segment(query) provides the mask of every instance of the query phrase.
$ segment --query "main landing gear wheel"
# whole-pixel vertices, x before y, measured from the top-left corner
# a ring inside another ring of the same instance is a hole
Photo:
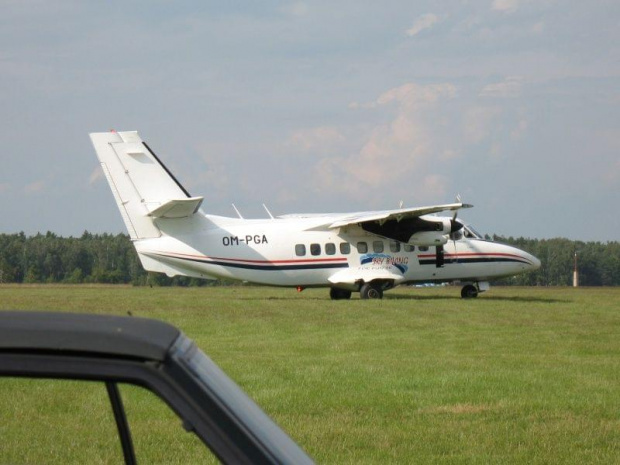
[[[463,287],[461,291],[461,297],[465,299],[472,298],[476,298],[478,295],[478,290],[474,285],[470,284],[468,284]]]
[[[350,299],[351,297],[352,292],[344,289],[332,288],[330,290],[330,298],[333,300],[341,300]]]
[[[360,292],[360,297],[363,299],[383,299],[383,290],[379,286],[368,283],[362,285]]]

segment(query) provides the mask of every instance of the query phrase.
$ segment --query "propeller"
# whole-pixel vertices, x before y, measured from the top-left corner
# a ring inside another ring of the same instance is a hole
[[[456,252],[456,237],[455,233],[461,230],[464,226],[464,224],[457,220],[458,210],[455,210],[452,218],[450,224],[450,237],[452,238],[455,252]],[[445,252],[443,246],[436,246],[436,268],[443,267],[445,263]],[[462,202],[460,194],[457,194],[456,198],[456,202],[462,204]],[[462,205],[466,208],[470,206]]]
[[[454,214],[451,221],[451,233],[450,235],[453,241],[454,251],[457,256],[456,260],[458,264],[458,256],[456,253],[456,232],[463,228],[464,225],[460,222],[456,221],[458,213],[458,210],[455,210]],[[457,195],[457,200],[460,204],[461,200],[460,199],[460,195]]]

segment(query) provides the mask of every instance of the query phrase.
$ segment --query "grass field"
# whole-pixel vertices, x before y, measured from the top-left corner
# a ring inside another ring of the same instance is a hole
[[[175,323],[258,402],[302,447],[320,463],[620,463],[620,288],[496,288],[474,300],[460,300],[458,288],[397,289],[388,293],[382,301],[330,301],[326,290],[295,290],[251,287],[203,288],[158,288],[110,286],[0,286],[0,309],[79,311],[152,317]],[[121,459],[103,388],[84,387],[90,383],[45,381],[0,380],[0,461],[4,463],[66,463],[67,456],[80,463],[115,463]],[[157,399],[137,388],[123,387],[140,460],[191,464],[205,459],[191,436],[174,432],[180,428]],[[70,414],[86,413],[90,420],[77,426]]]

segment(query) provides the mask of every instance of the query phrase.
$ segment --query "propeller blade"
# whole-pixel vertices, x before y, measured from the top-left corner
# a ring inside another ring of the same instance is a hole
[[[450,233],[454,233],[460,230],[464,227],[464,224],[459,221],[456,221],[456,214],[453,219],[451,221],[450,229]]]
[[[452,218],[451,227],[451,236],[453,240],[454,253],[456,258],[458,264],[458,258],[456,242],[456,235],[455,233],[464,227],[464,224],[456,221],[458,213],[456,209]],[[456,199],[457,202],[462,204],[462,200],[460,194],[457,194]],[[469,205],[463,204],[463,207],[469,208]]]

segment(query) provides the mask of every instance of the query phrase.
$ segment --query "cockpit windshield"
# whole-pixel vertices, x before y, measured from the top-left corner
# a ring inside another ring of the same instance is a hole
[[[471,239],[486,240],[485,237],[476,230],[470,225],[463,223],[459,220],[455,220],[459,223],[463,225],[463,227],[457,231],[452,233],[450,236],[450,240],[459,240],[464,238]]]
[[[484,240],[484,236],[478,232],[470,225],[465,225],[463,229],[464,235],[467,238]]]

